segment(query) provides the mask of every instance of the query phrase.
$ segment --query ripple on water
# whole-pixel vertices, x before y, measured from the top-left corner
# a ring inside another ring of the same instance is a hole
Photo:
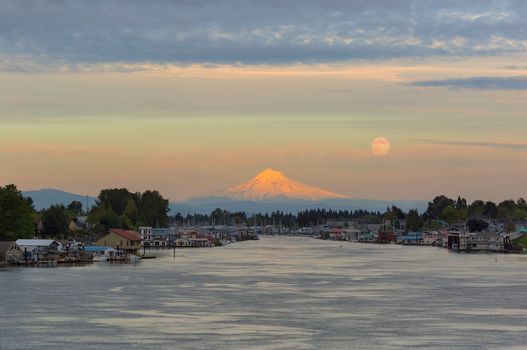
[[[140,264],[94,265],[73,268],[31,269],[20,268],[3,270],[0,276],[0,312],[9,317],[0,317],[0,343],[3,349],[102,349],[248,349],[403,349],[412,348],[445,349],[458,348],[469,349],[494,348],[523,349],[527,339],[527,273],[525,257],[487,254],[452,254],[439,248],[367,245],[285,237],[263,237],[260,241],[242,242],[218,249],[201,249],[181,250],[174,258],[171,251],[156,251],[157,259],[143,260]]]

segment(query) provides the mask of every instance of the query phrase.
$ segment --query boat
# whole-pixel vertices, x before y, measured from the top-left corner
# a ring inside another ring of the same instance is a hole
[[[107,256],[103,254],[104,255],[97,255],[93,256],[93,262],[104,262],[108,260],[108,256]]]
[[[131,254],[132,255],[128,255],[130,256],[128,257],[131,262],[138,262],[142,259],[141,258],[140,256]]]

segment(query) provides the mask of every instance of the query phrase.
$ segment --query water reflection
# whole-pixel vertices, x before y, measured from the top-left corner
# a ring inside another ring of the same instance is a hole
[[[157,251],[158,257],[135,265],[96,264],[52,269],[9,268],[0,271],[0,300],[1,314],[0,323],[1,349],[99,349],[103,348],[122,349],[361,349],[381,348],[392,349],[420,348],[443,349],[521,348],[527,341],[526,257],[522,256],[500,255],[484,254],[477,255],[455,254],[436,248],[346,244],[302,238],[263,238],[259,241],[244,242],[220,248],[183,250],[172,256],[172,251]]]

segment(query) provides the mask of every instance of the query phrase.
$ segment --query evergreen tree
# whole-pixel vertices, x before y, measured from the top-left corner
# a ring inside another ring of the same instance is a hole
[[[66,208],[62,205],[53,205],[42,212],[43,231],[42,232],[43,237],[60,239],[67,238],[69,231],[68,227],[71,220],[72,219],[68,216]]]
[[[21,238],[30,238],[34,236],[35,231],[33,222],[34,220],[34,211],[32,205],[32,200],[24,198],[21,192],[17,189],[15,185],[11,184],[4,187],[0,187],[0,240],[15,240]]]

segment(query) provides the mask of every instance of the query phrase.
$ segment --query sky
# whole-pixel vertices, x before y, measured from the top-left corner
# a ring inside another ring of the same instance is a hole
[[[92,1],[0,0],[0,184],[14,183],[21,189],[57,188],[71,192],[96,195],[101,188],[126,187],[135,192],[154,188],[173,201],[204,195],[247,180],[269,166],[296,180],[357,198],[382,199],[429,199],[438,194],[488,200],[527,198],[527,1],[469,1],[385,0],[372,1],[272,1],[187,1]],[[380,135],[391,142],[390,153],[381,157],[371,154],[370,141]]]

